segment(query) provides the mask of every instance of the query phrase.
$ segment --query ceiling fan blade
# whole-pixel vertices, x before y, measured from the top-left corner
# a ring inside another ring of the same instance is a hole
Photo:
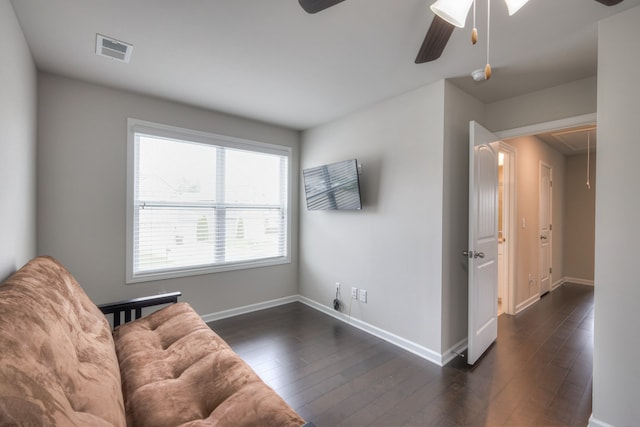
[[[624,0],[595,0],[607,6],[613,6],[618,4],[622,2]]]
[[[299,0],[299,3],[306,12],[313,14],[321,11],[337,4],[345,0]]]
[[[435,60],[439,58],[444,50],[451,35],[455,27],[439,17],[435,15],[416,58],[414,63],[418,64]]]

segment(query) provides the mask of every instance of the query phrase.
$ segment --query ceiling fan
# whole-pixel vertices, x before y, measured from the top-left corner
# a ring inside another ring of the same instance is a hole
[[[464,27],[465,20],[472,0],[461,0],[456,4],[464,4],[460,7],[454,6],[459,8],[462,18],[457,20],[449,14],[434,10],[436,6],[437,1],[431,6],[435,14],[421,47],[415,60],[416,64],[428,62],[438,59],[444,50],[455,27]],[[345,0],[299,0],[299,3],[305,11],[311,14],[319,12],[344,1]],[[510,15],[519,9],[526,1],[512,1],[507,0]],[[594,0],[607,6],[615,6],[624,0]],[[513,12],[510,3],[516,3]]]

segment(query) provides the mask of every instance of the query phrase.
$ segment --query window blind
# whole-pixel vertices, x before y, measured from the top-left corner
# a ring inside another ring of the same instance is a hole
[[[224,269],[249,267],[288,260],[288,213],[289,151],[261,147],[255,143],[245,144],[214,139],[206,142],[200,137],[152,132],[133,129],[133,175],[131,277],[130,282],[167,276],[174,277],[186,274],[202,273]]]

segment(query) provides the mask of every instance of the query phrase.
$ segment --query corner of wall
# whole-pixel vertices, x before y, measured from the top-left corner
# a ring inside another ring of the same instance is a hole
[[[0,170],[0,204],[3,208],[0,214],[0,277],[1,281],[36,255],[36,185],[37,93],[37,71],[27,44],[10,1],[0,2],[0,48],[3,53],[3,59],[0,63],[0,74],[3,78],[0,82],[0,139],[0,158],[9,159]]]
[[[459,342],[467,338],[467,324],[468,304],[466,259],[461,258],[461,253],[465,250],[468,243],[468,218],[469,122],[473,120],[479,122],[484,121],[484,104],[448,81],[445,85],[444,111],[443,191],[442,264],[442,319],[441,348],[449,353],[451,348],[460,347]]]

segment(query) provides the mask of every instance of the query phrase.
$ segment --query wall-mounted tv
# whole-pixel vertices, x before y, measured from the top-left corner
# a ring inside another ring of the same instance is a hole
[[[304,184],[307,207],[308,210],[358,210],[362,209],[361,200],[357,162],[356,158],[336,163],[316,167],[303,170]]]

